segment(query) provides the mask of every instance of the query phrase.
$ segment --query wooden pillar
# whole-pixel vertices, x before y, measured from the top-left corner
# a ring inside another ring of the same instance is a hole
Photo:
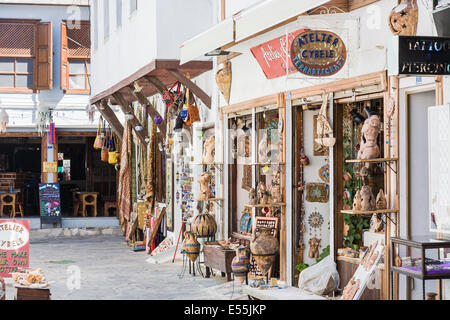
[[[281,208],[280,227],[280,281],[287,281],[287,240],[286,213],[286,206]],[[283,140],[282,146],[283,150],[282,150],[280,162],[286,163],[286,103],[284,93],[278,95],[279,118],[283,125],[283,129],[281,135],[281,137]],[[285,171],[280,173],[281,185],[281,190],[286,190],[286,166],[280,166],[280,170],[284,170]],[[283,195],[284,203],[286,203],[286,191]]]
[[[47,137],[47,133],[46,133],[42,136],[41,141],[41,183],[47,183],[48,179],[47,177],[47,173],[44,173],[44,162],[47,162],[47,143],[48,139]]]

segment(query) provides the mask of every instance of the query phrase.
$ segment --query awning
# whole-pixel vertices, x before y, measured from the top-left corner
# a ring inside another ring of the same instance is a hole
[[[200,57],[212,51],[220,48],[229,47],[236,43],[247,39],[263,31],[286,22],[310,10],[329,2],[331,0],[269,0],[243,11],[230,18],[223,21],[204,32],[189,40],[182,44],[180,48],[181,64]]]
[[[219,23],[206,31],[187,41],[180,46],[181,51],[180,54],[180,65],[203,56],[207,53],[222,47],[224,45],[232,43],[234,40],[234,22],[232,17]]]

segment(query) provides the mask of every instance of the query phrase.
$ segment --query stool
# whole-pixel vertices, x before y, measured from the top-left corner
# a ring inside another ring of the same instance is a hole
[[[104,216],[107,217],[109,216],[109,210],[111,209],[115,209],[117,212],[117,203],[114,201],[105,201],[104,204]]]
[[[22,218],[24,218],[23,205],[23,203],[19,201],[15,204],[14,216],[12,216],[12,218],[16,218],[15,217],[18,212],[20,214]]]
[[[87,217],[87,213],[86,210],[87,206],[92,206],[94,211],[93,217],[97,217],[97,200],[98,194],[94,193],[87,193],[85,194],[81,194],[82,211],[82,215],[83,217]]]
[[[4,194],[0,195],[0,216],[3,217],[3,212],[5,207],[11,207],[11,217],[15,217],[16,213],[15,206],[16,208],[16,195],[14,194]]]

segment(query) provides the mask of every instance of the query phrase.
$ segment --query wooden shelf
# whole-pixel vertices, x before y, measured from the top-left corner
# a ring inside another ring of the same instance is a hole
[[[258,166],[267,166],[286,165],[286,163],[282,162],[274,162],[270,163],[253,163],[249,165]]]
[[[224,201],[224,198],[211,198],[206,200],[202,200],[198,199],[194,201],[200,202],[204,202],[215,201]]]
[[[277,203],[273,204],[262,204],[254,205],[246,204],[243,206],[251,208],[255,208],[276,207],[282,207],[286,205],[285,203]]]
[[[364,215],[375,214],[383,214],[394,213],[398,213],[398,210],[394,209],[388,209],[384,210],[366,211],[361,211],[345,210],[341,210],[341,213],[344,214]]]
[[[251,235],[246,235],[235,232],[232,233],[232,238],[243,240],[245,240],[252,241],[253,239]]]
[[[213,165],[216,166],[222,166],[225,164],[223,163],[192,163],[192,165],[199,166]]]
[[[390,162],[394,162],[398,161],[398,158],[379,158],[375,159],[359,160],[347,160],[344,162],[349,163],[377,163]]]

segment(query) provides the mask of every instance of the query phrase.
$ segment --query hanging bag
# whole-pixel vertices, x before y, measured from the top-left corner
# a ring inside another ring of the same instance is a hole
[[[104,162],[108,162],[109,154],[109,142],[108,135],[106,132],[106,137],[105,137],[103,146],[101,152],[101,161]]]
[[[114,140],[112,135],[111,133],[110,146],[110,147],[108,155],[108,163],[112,165],[116,165],[118,162],[116,146],[114,142]]]
[[[186,97],[186,103],[183,109],[183,110],[187,110],[187,116],[186,120],[184,120],[186,126],[190,126],[195,122],[199,122],[200,120],[199,111],[194,98],[194,102],[192,104],[191,101],[190,92],[188,88],[187,90]]]
[[[103,136],[101,133],[101,128],[102,116],[100,116],[98,126],[96,138],[93,145],[94,149],[98,150],[102,149],[104,141],[103,140],[104,137]]]

